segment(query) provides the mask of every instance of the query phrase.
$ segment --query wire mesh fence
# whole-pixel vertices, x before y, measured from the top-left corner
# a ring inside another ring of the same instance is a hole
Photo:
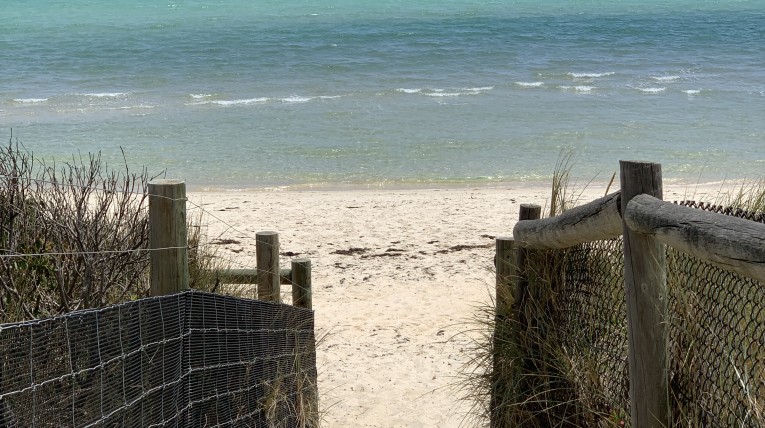
[[[625,304],[622,238],[586,243],[564,250],[535,252],[531,266],[537,271],[530,276],[531,302],[525,304],[525,311],[534,311],[525,318],[533,319],[520,336],[526,359],[545,361],[544,367],[548,370],[552,367],[556,373],[527,372],[525,376],[540,384],[526,390],[532,393],[525,403],[545,397],[546,401],[535,407],[541,415],[529,417],[527,421],[564,421],[604,426],[625,426],[630,422],[630,394],[628,366],[627,308]],[[741,427],[765,427],[765,288],[762,284],[667,247],[667,282],[669,293],[669,315],[670,397],[674,423],[682,426]],[[765,223],[765,215],[737,209],[693,202],[679,204]],[[539,363],[524,368],[539,371]],[[555,393],[540,394],[541,388],[547,388]]]
[[[562,348],[569,351],[568,359],[573,368],[569,377],[580,392],[576,394],[589,411],[594,411],[613,420],[629,420],[629,390],[627,324],[627,310],[624,290],[622,240],[617,238],[608,240],[586,243],[564,251],[564,279],[560,292],[561,311],[557,314],[556,325],[561,325]]]
[[[674,410],[678,419],[692,422],[696,426],[725,427],[760,427],[765,425],[765,285],[672,249],[668,249],[667,266],[670,297],[670,383]],[[728,207],[690,202],[680,204],[765,223],[763,213],[754,213]]]
[[[274,427],[313,426],[317,401],[313,311],[290,306],[195,291],[188,292],[144,299],[96,310],[81,311],[49,319],[0,326],[0,426],[19,427],[76,427],[109,426],[136,427],[165,426],[233,427],[237,426]]]

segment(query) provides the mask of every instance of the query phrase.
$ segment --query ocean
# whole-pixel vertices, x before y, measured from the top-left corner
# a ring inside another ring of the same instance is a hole
[[[363,0],[285,1],[219,0],[3,0],[0,4],[0,138],[18,140],[38,158],[63,162],[81,154],[98,151],[112,166],[120,166],[123,150],[130,166],[186,180],[191,187],[233,189],[271,187],[492,185],[509,182],[540,182],[548,180],[561,153],[573,152],[573,175],[582,179],[608,181],[621,159],[661,162],[665,181],[688,182],[761,177],[765,163],[765,0],[538,0]]]

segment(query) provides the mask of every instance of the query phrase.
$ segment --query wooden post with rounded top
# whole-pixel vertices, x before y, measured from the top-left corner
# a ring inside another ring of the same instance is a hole
[[[150,296],[158,296],[182,291],[189,288],[189,282],[186,215],[186,193],[185,182],[178,180],[163,179],[151,181],[148,185],[149,201],[149,240],[150,258]]]
[[[311,272],[311,263],[310,259],[304,258],[299,258],[291,261],[292,273],[292,302],[293,306],[310,309],[312,309],[312,295]]]
[[[631,415],[631,426],[645,428],[669,426],[670,414],[668,380],[668,314],[665,253],[664,246],[651,235],[633,232],[623,220],[624,270],[629,349],[628,354],[630,381]],[[620,161],[621,179],[621,212],[625,214],[627,205],[633,197],[644,193],[662,200],[662,186],[661,165],[656,163]]]
[[[265,231],[256,233],[257,295],[259,300],[276,302],[280,302],[280,280],[279,257],[279,241],[277,232],[269,231]]]

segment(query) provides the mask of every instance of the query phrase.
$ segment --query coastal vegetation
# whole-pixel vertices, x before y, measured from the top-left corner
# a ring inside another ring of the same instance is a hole
[[[149,259],[148,247],[148,199],[145,189],[153,177],[145,168],[138,171],[130,170],[126,161],[117,168],[111,167],[97,154],[77,154],[65,162],[46,163],[38,159],[20,143],[12,140],[0,150],[0,291],[0,323],[4,323],[48,317],[81,309],[96,308],[147,296]],[[222,264],[206,239],[204,219],[201,213],[188,220],[190,285],[195,289],[210,290],[218,286],[211,272]]]
[[[474,343],[473,358],[464,368],[461,387],[465,398],[473,402],[473,415],[480,419],[490,419],[493,427],[526,426],[583,426],[616,427],[628,425],[630,420],[629,377],[627,370],[627,332],[621,240],[616,238],[560,250],[535,250],[534,257],[528,257],[523,277],[528,282],[522,303],[516,301],[519,295],[508,287],[499,287],[489,303],[479,309],[471,324],[471,333],[480,333]],[[699,259],[670,248],[667,252],[667,286],[669,290],[669,339],[671,422],[678,426],[724,425],[765,426],[765,408],[762,404],[762,375],[755,366],[763,354],[758,339],[757,327],[762,321],[759,286],[750,280],[718,269]],[[761,179],[721,187],[717,196],[707,203],[697,201],[685,203],[702,209],[762,221],[765,186]],[[578,193],[559,186],[567,186],[569,163],[559,161],[553,182],[551,206],[545,211],[550,217],[576,205],[555,196]]]
[[[85,309],[96,309],[149,296],[149,226],[147,186],[154,177],[144,169],[133,173],[125,163],[114,170],[98,154],[76,155],[68,162],[47,164],[40,161],[18,141],[11,140],[0,152],[0,324],[38,320]],[[70,349],[54,349],[54,358],[41,357],[29,347],[14,348],[13,334],[21,328],[16,325],[5,329],[0,353],[0,426],[14,426],[13,421],[45,420],[59,408],[53,405],[27,409],[22,404],[28,392],[38,387],[37,399],[66,403],[60,397],[76,397],[77,409],[69,416],[86,421],[96,420],[100,415],[87,406],[98,403],[117,415],[125,411],[122,401],[113,404],[103,388],[116,372],[122,377],[139,373],[139,387],[150,389],[180,373],[164,371],[171,347],[162,348],[165,357],[153,362],[131,357],[130,346],[135,345],[126,325],[140,326],[162,316],[162,306],[153,307],[149,303],[137,318],[129,318],[130,310],[119,311],[119,322],[106,315],[96,316],[93,325],[84,325],[85,315],[79,315],[80,329],[65,332],[49,332],[39,339],[39,343],[60,345],[63,336]],[[309,340],[291,355],[266,355],[271,368],[232,380],[215,371],[215,365],[197,367],[204,375],[183,374],[202,382],[253,387],[253,381],[265,377],[265,393],[250,412],[262,413],[270,426],[286,426],[293,420],[298,427],[317,427],[320,416],[315,370],[315,342],[311,331]],[[190,289],[241,296],[248,290],[246,285],[221,284],[216,273],[229,267],[209,238],[203,209],[187,219]],[[156,342],[173,342],[172,332],[181,326],[163,322],[160,331],[145,325],[141,326],[137,346],[156,349]],[[195,407],[197,412],[211,405],[213,414],[243,398],[242,394],[223,394],[229,401],[207,400]],[[125,347],[113,364],[102,363],[101,357],[116,342]],[[161,401],[148,397],[140,401],[149,414],[163,407]],[[191,355],[196,364],[213,361],[211,356],[196,352]],[[68,326],[75,321],[60,318],[46,321],[51,325]],[[36,372],[28,388],[24,372]],[[207,346],[219,346],[221,338],[213,338]],[[114,383],[127,396],[130,387]],[[72,359],[86,365],[85,369],[72,366]],[[253,361],[236,361],[251,370]],[[283,315],[267,321],[278,326]],[[228,313],[228,322],[242,321]],[[47,378],[52,373],[65,373],[59,378]],[[104,382],[101,388],[91,385],[98,380]],[[239,354],[234,353],[225,357],[234,361]],[[242,339],[238,336],[230,338],[230,344]],[[267,335],[259,335],[258,339],[267,341]],[[253,417],[235,413],[236,418]]]

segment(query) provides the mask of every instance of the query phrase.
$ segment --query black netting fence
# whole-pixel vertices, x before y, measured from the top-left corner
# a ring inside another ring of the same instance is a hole
[[[317,402],[313,311],[285,305],[194,291],[144,299],[100,309],[76,312],[54,318],[22,323],[0,325],[0,427],[80,427],[102,426],[139,427],[306,427],[316,425]]]
[[[520,353],[523,371],[513,375],[520,391],[514,412],[521,414],[520,425],[541,426],[552,423],[558,426],[629,426],[630,399],[629,394],[627,315],[624,291],[622,238],[580,244],[562,251],[531,252],[529,271],[530,285],[518,336],[514,339],[523,349]],[[674,423],[681,426],[730,427],[765,427],[765,287],[760,283],[733,273],[667,247],[667,282],[669,290],[670,390]],[[765,216],[736,209],[684,201],[684,205],[765,223]]]

